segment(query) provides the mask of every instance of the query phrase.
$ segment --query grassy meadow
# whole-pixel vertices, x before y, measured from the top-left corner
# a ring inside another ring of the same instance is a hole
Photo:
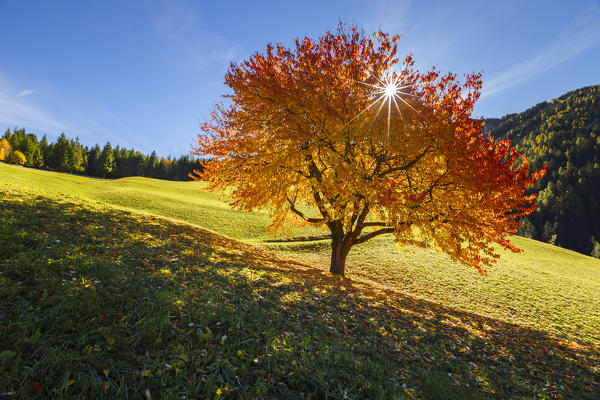
[[[600,388],[600,260],[527,239],[514,238],[525,253],[502,255],[501,261],[482,278],[474,269],[454,263],[442,254],[415,248],[399,249],[385,236],[354,248],[349,255],[346,279],[328,275],[329,244],[325,241],[280,242],[264,234],[269,221],[267,213],[250,214],[234,211],[198,183],[129,178],[111,181],[23,168],[0,164],[0,397],[15,398],[422,398],[440,399],[487,398],[599,398]]]

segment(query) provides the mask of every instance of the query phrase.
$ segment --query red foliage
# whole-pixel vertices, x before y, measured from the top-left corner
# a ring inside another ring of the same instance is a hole
[[[384,233],[392,233],[400,243],[434,247],[465,263],[475,266],[481,273],[498,258],[493,243],[513,251],[519,251],[508,239],[516,231],[518,218],[534,211],[536,195],[526,191],[546,170],[529,173],[527,159],[510,147],[508,140],[498,141],[483,134],[483,121],[470,117],[482,85],[480,74],[467,75],[463,84],[451,73],[444,75],[435,70],[422,73],[413,68],[412,55],[403,60],[404,68],[391,74],[406,90],[394,96],[383,97],[372,88],[400,62],[396,56],[398,37],[379,32],[370,38],[356,28],[349,30],[340,25],[336,33],[328,33],[317,41],[307,38],[297,40],[292,50],[280,45],[268,45],[264,53],[257,53],[239,64],[232,64],[224,80],[234,93],[226,97],[230,103],[216,106],[211,119],[203,125],[193,154],[213,156],[202,174],[196,170],[196,178],[209,180],[211,189],[231,189],[232,205],[245,210],[270,209],[275,229],[284,226],[286,221],[323,226],[331,232],[333,243],[332,272],[342,273],[346,256],[352,246]]]

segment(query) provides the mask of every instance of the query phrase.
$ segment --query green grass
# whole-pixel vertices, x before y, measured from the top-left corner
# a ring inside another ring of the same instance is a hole
[[[595,398],[599,397],[600,322],[600,261],[535,241],[515,238],[526,253],[503,255],[502,261],[483,278],[472,269],[451,262],[443,254],[412,248],[399,251],[387,238],[365,243],[351,252],[346,280],[327,275],[328,244],[324,242],[281,243],[265,242],[266,214],[252,215],[233,211],[197,183],[177,183],[138,178],[107,181],[22,168],[0,164],[0,383],[0,397],[145,398],[147,389],[154,398],[366,398]],[[262,250],[177,220],[196,224],[252,244],[260,244]],[[42,392],[32,391],[32,382],[42,382]],[[271,250],[291,261],[284,261],[263,250]]]
[[[246,240],[264,236],[269,220],[267,213],[250,215],[232,210],[215,195],[202,189],[203,184],[198,182],[173,182],[147,178],[133,177],[116,180],[106,180],[25,168],[0,163],[0,174],[7,184],[12,184],[41,193],[58,194],[73,196],[146,212],[195,224],[231,237]]]
[[[271,254],[193,226],[71,198],[38,194],[3,187],[0,192],[0,216],[3,222],[0,234],[0,333],[0,394],[9,398],[146,398],[146,390],[154,398],[383,398],[467,399],[472,398],[593,398],[598,395],[599,349],[553,339],[544,333],[380,289],[348,279],[336,278],[311,268],[274,258]],[[37,381],[43,389],[36,393],[31,387]]]
[[[560,337],[590,343],[600,343],[600,276],[600,260],[540,242],[518,237],[513,240],[525,252],[516,254],[503,252],[500,262],[488,271],[488,276],[482,277],[473,269],[454,262],[444,255],[425,249],[414,248],[398,249],[389,237],[368,242],[351,250],[346,274],[353,279],[366,280],[391,290],[465,310],[539,329]],[[174,182],[135,177],[116,180],[104,180],[23,168],[0,163],[0,174],[8,185],[38,192],[75,196],[191,223],[233,238],[258,245],[279,255],[324,270],[328,269],[330,247],[327,241],[282,243],[270,242],[273,238],[265,236],[269,219],[266,213],[249,214],[232,210],[214,194],[206,191],[201,182]],[[313,229],[308,234],[320,234],[321,230]],[[298,230],[291,234],[303,234]]]
[[[474,269],[455,263],[443,254],[420,248],[398,249],[391,239],[384,239],[368,242],[350,251],[348,262],[350,266],[347,276],[356,280],[369,281],[381,287],[467,311],[473,312],[545,331],[556,336],[591,343],[600,343],[600,261],[577,253],[525,238],[515,238],[515,242],[526,251],[521,253],[502,252],[500,263],[488,270],[488,276],[480,276]],[[326,270],[328,266],[330,250],[328,243],[316,242],[310,245],[294,243],[275,247],[279,255]]]

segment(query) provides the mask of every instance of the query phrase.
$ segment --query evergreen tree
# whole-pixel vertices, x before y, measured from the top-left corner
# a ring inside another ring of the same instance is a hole
[[[146,176],[149,177],[153,177],[151,178],[157,177],[157,173],[159,169],[159,164],[160,162],[157,156],[156,151],[153,151],[148,159]]]
[[[45,134],[40,141],[38,147],[39,148],[42,160],[42,165],[38,168],[48,168],[49,148],[47,138]]]
[[[60,172],[64,172],[68,171],[68,165],[69,163],[68,158],[69,146],[69,142],[64,133],[61,133],[57,140],[50,147],[50,154],[48,164],[49,169]]]
[[[111,174],[115,165],[114,160],[114,156],[112,147],[110,143],[111,142],[107,142],[102,151],[100,157],[100,169],[101,173],[104,178],[108,175]]]
[[[84,173],[91,176],[106,177],[146,176],[163,179],[184,180],[190,180],[189,173],[195,169],[201,168],[197,161],[186,155],[177,160],[170,158],[160,158],[154,151],[149,157],[133,149],[128,150],[119,146],[112,148],[109,142],[102,151],[98,144],[89,149],[81,144],[78,138],[70,139],[63,133],[53,142],[49,143],[45,134],[39,142],[37,136],[21,128],[8,128],[0,141],[0,160],[8,160],[11,153],[18,150],[23,154],[24,158],[19,157],[19,161],[25,159],[25,166],[47,169],[62,172]]]
[[[78,140],[78,137],[74,140],[70,140],[68,143],[67,152],[67,163],[66,167],[68,172],[80,172],[84,171],[84,166],[83,149]]]
[[[98,177],[102,176],[101,161],[101,151],[97,143],[88,153],[88,158],[87,169],[86,171],[88,175]]]
[[[543,240],[551,244],[555,244],[557,237],[556,231],[557,231],[556,225],[552,224],[550,221],[546,221],[544,225],[543,233],[542,236]]]

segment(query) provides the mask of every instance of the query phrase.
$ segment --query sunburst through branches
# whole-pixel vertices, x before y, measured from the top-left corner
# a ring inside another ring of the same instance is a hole
[[[400,109],[399,102],[401,102],[416,112],[416,110],[406,101],[404,97],[409,96],[413,96],[410,89],[413,85],[403,83],[402,74],[400,74],[389,71],[380,78],[376,78],[378,83],[372,84],[362,83],[372,88],[373,90],[372,95],[376,97],[373,102],[366,108],[369,109],[378,104],[380,104],[374,117],[377,118],[381,112],[381,111],[387,104],[387,134],[389,138],[390,132],[392,105],[393,105],[402,119],[402,113]]]
[[[419,112],[404,98],[408,96],[415,97],[410,90],[413,86],[412,84],[406,84],[403,80],[402,73],[397,73],[393,71],[388,71],[380,77],[375,77],[377,83],[373,84],[359,81],[354,82],[367,86],[373,90],[367,95],[373,98],[372,102],[343,126],[346,126],[366,112],[377,106],[374,121],[378,118],[383,108],[387,105],[387,133],[388,139],[390,134],[392,106],[396,109],[401,119],[403,119],[403,117],[399,102],[401,102],[414,111]]]

